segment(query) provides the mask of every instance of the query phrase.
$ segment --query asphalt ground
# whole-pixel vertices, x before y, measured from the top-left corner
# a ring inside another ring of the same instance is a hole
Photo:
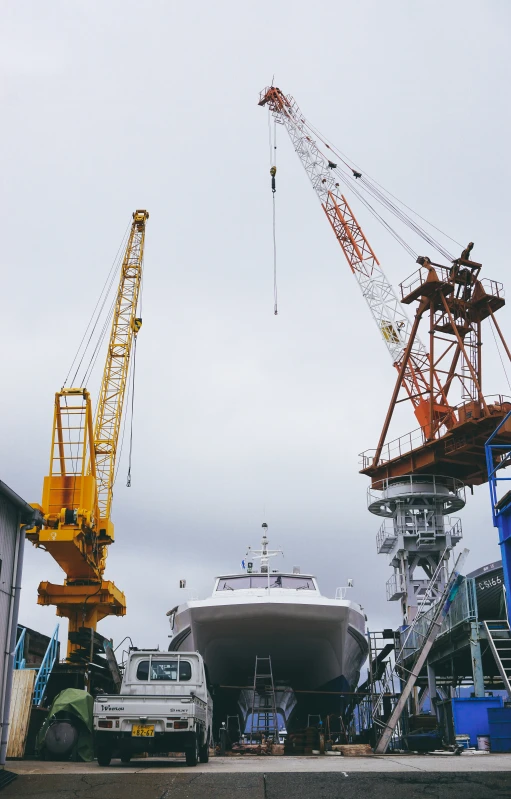
[[[484,799],[511,799],[511,755],[465,756],[456,757],[408,756],[359,757],[269,758],[247,756],[239,758],[213,758],[208,765],[189,768],[181,761],[148,759],[133,762],[126,766],[115,760],[109,768],[99,768],[96,763],[55,763],[31,761],[8,761],[7,770],[18,773],[17,779],[1,791],[1,799],[141,799],[370,799]]]

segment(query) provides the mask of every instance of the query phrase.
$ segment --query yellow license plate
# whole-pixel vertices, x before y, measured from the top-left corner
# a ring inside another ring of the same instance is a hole
[[[154,733],[155,725],[147,725],[143,724],[135,725],[135,723],[132,727],[132,733],[131,733],[133,737],[154,737]]]

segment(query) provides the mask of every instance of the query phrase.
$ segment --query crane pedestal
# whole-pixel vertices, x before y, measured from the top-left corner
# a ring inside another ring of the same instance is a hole
[[[451,550],[462,538],[461,520],[449,516],[465,507],[465,487],[462,482],[452,477],[429,475],[409,475],[398,478],[386,479],[374,483],[368,490],[368,510],[384,519],[377,536],[378,553],[389,554],[394,573],[387,583],[387,600],[400,601],[404,622],[409,625],[414,619],[421,605],[431,604],[443,594],[448,576],[447,565]],[[444,565],[440,570],[435,584],[431,586],[431,580],[442,560]]]

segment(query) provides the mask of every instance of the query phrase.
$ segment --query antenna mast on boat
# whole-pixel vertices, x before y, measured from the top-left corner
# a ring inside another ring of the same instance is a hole
[[[261,542],[261,550],[254,550],[249,546],[246,553],[247,561],[247,570],[250,574],[253,570],[253,560],[260,560],[260,572],[265,574],[269,572],[269,559],[278,555],[283,555],[283,551],[281,549],[273,550],[268,549],[269,542],[267,537],[268,523],[262,523],[263,535]]]

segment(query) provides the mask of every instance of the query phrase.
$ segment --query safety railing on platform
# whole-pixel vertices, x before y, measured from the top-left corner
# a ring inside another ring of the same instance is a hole
[[[475,580],[471,578],[465,578],[458,591],[441,626],[437,639],[446,634],[462,623],[473,621],[477,619],[477,605]],[[405,627],[402,638],[406,640],[403,647],[403,659],[410,657],[419,649],[427,634],[436,611],[436,605],[424,613],[415,621],[413,630],[409,633]]]
[[[402,456],[426,444],[426,438],[422,428],[417,428],[385,444],[381,451],[378,464],[383,464]],[[491,415],[498,414],[511,409],[511,396],[498,394],[484,396],[486,404]],[[359,462],[363,469],[369,468],[373,465],[376,449],[369,449],[359,454]],[[453,410],[457,419],[461,422],[460,413],[462,416],[467,403],[463,401],[451,407],[450,412],[445,416],[445,420],[452,419]],[[449,432],[448,428],[441,422],[436,434],[437,439]],[[451,446],[464,445],[463,441],[453,438]],[[449,441],[445,441],[446,452],[454,451],[449,449]]]
[[[400,284],[401,295],[401,299],[403,299],[418,289],[429,280],[431,280],[431,269],[425,266],[422,266],[416,270]],[[504,297],[504,289],[503,284],[495,280],[484,278],[480,282],[486,294],[491,296],[500,297]],[[439,281],[446,284],[452,280],[452,266],[439,266],[435,265],[433,268]]]
[[[376,539],[377,552],[380,554],[387,554],[392,551],[397,541],[398,535],[407,536],[422,536],[426,535],[430,532],[426,525],[425,519],[415,516],[405,523],[400,523],[394,518],[386,518],[380,527],[377,534]],[[447,518],[447,523],[441,534],[450,536],[457,543],[462,537],[462,530],[461,521],[458,517]]]

